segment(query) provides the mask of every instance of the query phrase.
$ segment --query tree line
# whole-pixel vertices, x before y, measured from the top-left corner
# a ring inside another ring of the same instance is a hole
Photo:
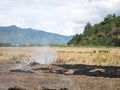
[[[91,25],[91,24],[89,21],[86,25],[84,29],[84,30],[83,34],[77,34],[67,43],[68,45],[81,46],[85,45],[86,46],[120,46],[120,16],[116,16],[115,14],[108,14],[105,18],[104,16],[104,20],[101,22],[97,24]]]

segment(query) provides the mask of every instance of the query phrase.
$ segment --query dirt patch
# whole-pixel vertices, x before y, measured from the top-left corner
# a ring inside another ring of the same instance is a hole
[[[9,64],[4,64],[2,67],[2,72],[0,72],[0,89],[7,90],[25,90],[23,89],[30,90],[120,90],[120,77],[119,79],[120,73],[120,67],[115,67],[101,66],[85,65],[77,64],[73,65],[69,64],[70,65],[60,64],[50,64],[52,65],[39,64],[31,66],[28,67],[22,70],[20,69],[10,69],[10,67],[5,68],[3,67]],[[22,86],[25,88],[14,88],[14,85]]]

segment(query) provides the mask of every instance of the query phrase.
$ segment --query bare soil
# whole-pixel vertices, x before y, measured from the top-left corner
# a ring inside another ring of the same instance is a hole
[[[120,67],[106,66],[84,65],[78,64],[72,65],[74,64],[70,64],[64,65],[66,64],[60,64],[42,65],[38,64],[31,66],[27,66],[23,69],[14,69],[13,67],[17,65],[17,64],[12,62],[9,62],[5,63],[1,63],[0,66],[0,90],[8,90],[8,87],[9,89],[9,90],[13,90],[13,89],[10,89],[11,87],[21,87],[26,89],[14,89],[14,90],[120,90]]]

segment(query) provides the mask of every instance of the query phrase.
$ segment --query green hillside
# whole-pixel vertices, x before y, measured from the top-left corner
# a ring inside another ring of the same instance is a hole
[[[17,27],[18,26],[12,25],[14,26],[4,27],[0,27],[0,44],[3,45],[9,44],[16,45],[14,44],[19,45],[67,45],[67,42],[73,37],[71,36],[65,36],[57,34],[46,32],[39,30],[35,30],[31,28],[25,28],[25,29]]]
[[[116,18],[115,14],[112,15],[110,14],[106,16],[103,21],[99,23],[92,26],[90,22],[87,23],[84,29],[84,30],[83,34],[76,34],[68,43],[68,45],[74,45],[79,46],[83,45],[88,46],[120,46],[120,16],[117,16]]]

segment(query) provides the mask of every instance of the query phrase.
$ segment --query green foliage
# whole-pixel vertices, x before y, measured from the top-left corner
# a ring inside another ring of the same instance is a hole
[[[90,22],[87,23],[84,29],[84,30],[83,34],[76,34],[68,43],[68,45],[75,45],[80,46],[78,45],[93,46],[120,46],[120,16],[115,17],[117,16],[115,14],[111,15],[113,14],[108,14],[110,15],[107,15],[101,23],[93,25],[93,27],[90,23]]]
[[[77,34],[66,44],[71,45],[71,44],[74,45],[78,45],[80,40],[82,39],[82,34],[79,35]]]
[[[89,21],[86,25],[83,33],[87,35],[90,35],[88,34],[92,31],[90,31],[92,28],[92,26],[90,22]]]

